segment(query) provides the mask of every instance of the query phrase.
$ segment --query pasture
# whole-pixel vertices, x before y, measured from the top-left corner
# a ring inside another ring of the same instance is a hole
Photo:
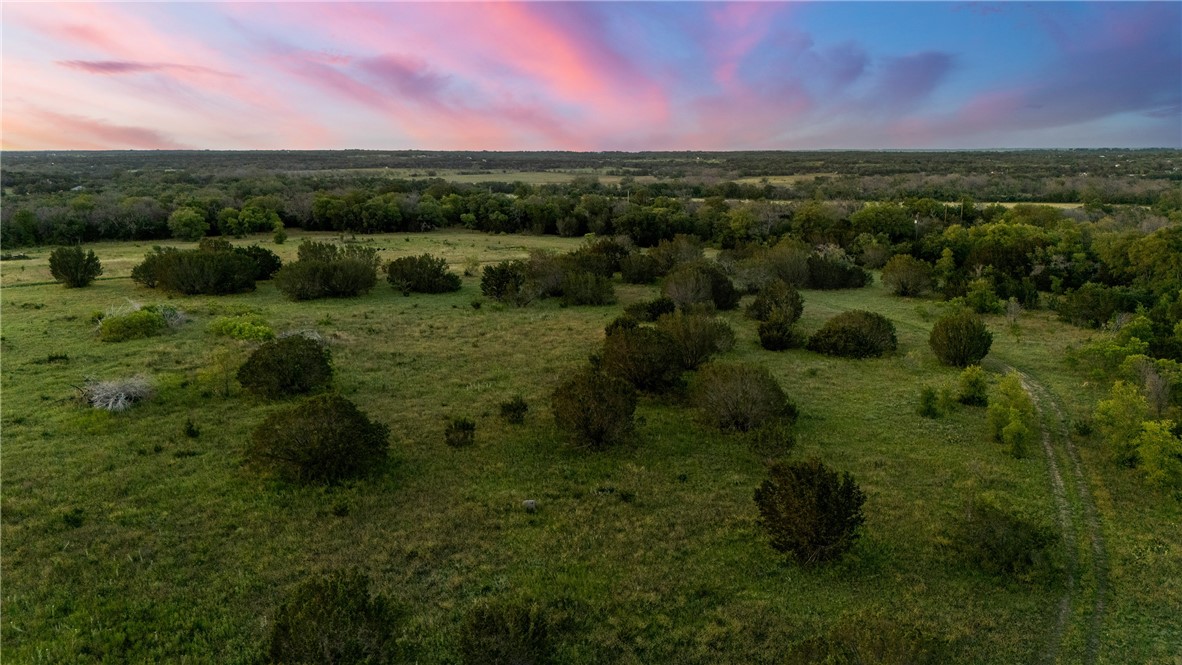
[[[1026,312],[1013,333],[1002,316],[987,318],[995,336],[990,369],[1013,365],[1046,387],[1045,427],[1078,447],[1082,475],[1068,489],[1090,488],[1104,550],[1096,553],[1083,492],[1069,493],[1066,558],[1076,561],[1072,585],[1007,581],[976,572],[948,551],[948,535],[975,494],[990,492],[1043,523],[1055,524],[1056,513],[1045,455],[1016,460],[985,438],[985,409],[962,406],[936,420],[916,414],[921,386],[953,387],[958,371],[938,364],[926,342],[940,303],[892,296],[879,284],[853,291],[804,291],[803,329],[810,332],[841,310],[868,309],[887,315],[898,327],[899,353],[882,359],[848,360],[797,350],[765,352],[742,309],[723,313],[738,341],[723,358],[767,366],[802,412],[791,458],[815,457],[852,474],[867,496],[865,533],[845,560],[818,569],[790,565],[767,544],[751,494],[766,475],[767,454],[699,423],[682,395],[643,397],[636,441],[601,453],[574,449],[557,436],[548,404],[554,386],[585,363],[625,304],[655,298],[659,287],[616,284],[617,305],[564,308],[551,299],[518,309],[481,298],[480,268],[537,249],[572,251],[578,239],[449,231],[365,237],[385,260],[428,252],[467,274],[458,293],[402,296],[382,280],[370,294],[351,299],[290,302],[266,281],[253,293],[175,298],[134,284],[128,277],[151,243],[94,244],[106,272],[90,288],[68,290],[50,281],[46,247],[25,250],[32,258],[2,265],[3,589],[5,661],[15,662],[256,663],[282,595],[309,574],[359,567],[405,612],[403,640],[422,662],[456,662],[456,630],[467,610],[482,600],[511,597],[534,599],[560,618],[556,657],[570,663],[810,662],[848,643],[887,662],[908,662],[927,652],[940,663],[1131,662],[1175,664],[1182,655],[1177,609],[1182,603],[1182,510],[1105,462],[1101,451],[1071,428],[1102,393],[1063,361],[1063,350],[1093,334],[1058,322],[1046,311]],[[329,341],[338,391],[391,429],[391,463],[371,478],[326,488],[294,486],[260,478],[243,465],[243,449],[256,425],[282,405],[245,394],[232,377],[253,345],[212,335],[206,326],[217,315],[255,313],[279,331],[312,329]],[[178,331],[117,344],[98,341],[91,316],[128,302],[173,304],[190,318]],[[76,390],[87,378],[112,379],[147,374],[156,386],[153,398],[121,414],[80,406]],[[455,416],[476,421],[475,446],[459,449],[444,445],[444,423]],[[523,426],[503,422],[498,406],[520,394],[530,406]],[[333,237],[296,231],[284,246],[251,237],[290,261],[302,237]],[[521,509],[525,499],[537,500],[537,513]],[[1052,397],[1063,419],[1050,417]]]

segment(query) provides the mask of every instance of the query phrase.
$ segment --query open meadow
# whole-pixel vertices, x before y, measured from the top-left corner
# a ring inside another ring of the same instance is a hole
[[[1001,314],[986,317],[995,339],[986,363],[992,381],[1009,366],[1025,373],[1036,400],[1047,440],[1031,457],[1016,460],[987,438],[985,408],[959,406],[937,419],[917,415],[921,387],[954,388],[959,371],[940,364],[928,348],[928,331],[943,306],[936,300],[893,297],[879,282],[856,290],[803,291],[805,333],[849,308],[885,314],[898,328],[898,352],[880,359],[850,360],[796,350],[765,352],[742,309],[719,313],[735,330],[736,346],[720,358],[765,365],[800,409],[793,450],[768,452],[700,423],[682,393],[641,397],[637,436],[626,445],[599,452],[572,447],[556,431],[549,400],[556,386],[586,362],[624,306],[658,296],[658,286],[616,283],[616,305],[565,308],[553,299],[515,308],[481,297],[480,268],[539,249],[574,250],[580,239],[443,231],[365,236],[384,260],[429,252],[465,275],[459,292],[403,296],[383,280],[361,297],[292,302],[266,281],[253,292],[224,296],[172,296],[134,284],[128,276],[152,243],[93,244],[106,272],[88,289],[64,289],[48,275],[46,248],[29,248],[29,260],[4,262],[2,271],[4,658],[6,662],[252,663],[265,661],[264,643],[284,594],[310,575],[359,568],[400,610],[399,644],[419,662],[457,662],[459,626],[474,605],[522,598],[547,610],[557,663],[844,662],[851,652],[881,663],[1177,663],[1182,656],[1181,507],[1106,462],[1096,444],[1073,428],[1105,392],[1063,360],[1063,350],[1093,336],[1042,311],[1025,312],[1013,331]],[[390,428],[390,463],[369,478],[327,487],[299,486],[262,478],[242,462],[253,428],[288,401],[268,402],[244,392],[233,376],[255,345],[211,334],[213,317],[256,314],[278,331],[315,330],[333,352],[334,389]],[[771,455],[816,458],[853,476],[866,495],[864,533],[844,560],[822,567],[795,566],[768,546],[753,499]],[[1038,522],[1064,529],[1057,578],[1022,582],[986,575],[959,561],[948,541],[972,497],[986,492]],[[93,315],[130,302],[178,307],[188,321],[162,336],[109,344],[96,337]],[[77,400],[83,382],[149,376],[153,397],[120,414],[88,408]],[[459,449],[444,444],[444,428],[451,417],[475,421],[475,445]],[[519,394],[530,405],[523,425],[506,423],[499,406]],[[285,245],[265,245],[291,261],[302,238],[335,236],[295,231]]]

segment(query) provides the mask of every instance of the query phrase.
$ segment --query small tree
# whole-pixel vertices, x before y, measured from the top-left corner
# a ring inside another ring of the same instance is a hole
[[[904,296],[917,296],[921,295],[931,288],[933,270],[931,265],[924,261],[913,257],[907,254],[893,256],[882,269],[882,281],[895,295]]]
[[[1024,388],[1018,375],[1011,373],[999,382],[995,396],[989,402],[987,416],[990,438],[995,442],[1005,444],[1012,456],[1018,458],[1027,457],[1037,426],[1033,402]]]
[[[1100,401],[1097,405],[1093,417],[1096,429],[1109,449],[1111,456],[1119,465],[1134,466],[1138,460],[1138,448],[1136,442],[1142,431],[1142,423],[1150,419],[1149,405],[1137,387],[1129,382],[1117,380],[1111,388],[1108,399]]]
[[[1168,490],[1182,489],[1182,439],[1173,433],[1174,423],[1168,420],[1163,421],[1147,421],[1142,424],[1142,431],[1134,442],[1139,462],[1139,470],[1150,485]]]
[[[662,315],[657,321],[656,328],[667,335],[672,339],[684,369],[691,370],[695,369],[715,354],[723,353],[733,348],[735,340],[734,332],[724,320],[713,316],[681,310],[673,313]]]
[[[352,402],[336,394],[325,394],[312,397],[290,408],[274,413],[255,429],[246,456],[250,464],[285,480],[303,483],[334,483],[368,474],[386,460],[389,430],[384,424],[370,421]]]
[[[966,367],[980,362],[990,350],[993,337],[980,317],[968,311],[961,311],[941,318],[934,325],[929,337],[929,344],[935,354],[943,363],[958,367]]]
[[[203,237],[209,229],[209,225],[205,215],[202,211],[192,207],[183,207],[175,210],[168,218],[168,225],[173,237],[185,241],[196,241]]]
[[[624,442],[633,432],[633,416],[637,402],[636,392],[627,381],[585,369],[557,388],[552,395],[552,408],[558,429],[578,445],[596,449],[603,449]]]
[[[786,282],[777,279],[764,286],[746,310],[747,316],[758,321],[765,322],[776,316],[786,320],[789,326],[793,324],[800,318],[803,311],[803,300],[796,288]]]
[[[626,380],[639,390],[658,393],[667,391],[681,384],[682,362],[675,342],[668,334],[650,327],[615,328],[605,339],[599,367],[603,373]]]
[[[413,292],[422,293],[442,293],[455,291],[461,289],[461,280],[459,276],[448,271],[446,259],[426,254],[419,256],[404,257],[393,260],[386,267],[387,281],[397,290],[405,294]]]
[[[988,385],[984,371],[979,365],[970,365],[963,370],[959,377],[959,390],[956,398],[958,402],[971,406],[988,406]]]
[[[83,251],[80,246],[58,248],[52,251],[49,260],[49,266],[51,274],[56,281],[62,283],[68,288],[75,288],[88,286],[98,276],[102,274],[103,270],[101,263],[92,250]]]
[[[793,557],[802,565],[817,564],[837,559],[852,547],[864,522],[862,510],[865,496],[847,471],[839,475],[815,458],[806,461],[790,463],[778,462],[771,466],[768,477],[756,491],[754,497],[760,513],[760,523],[770,534],[772,547]]]

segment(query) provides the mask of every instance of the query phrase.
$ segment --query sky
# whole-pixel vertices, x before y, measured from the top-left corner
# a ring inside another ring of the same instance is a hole
[[[1,150],[204,149],[665,150],[887,149],[1155,147],[1182,148],[1182,1],[1161,2],[788,2],[435,2],[3,3]]]

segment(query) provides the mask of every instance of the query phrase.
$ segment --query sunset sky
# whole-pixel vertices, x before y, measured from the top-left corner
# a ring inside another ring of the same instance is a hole
[[[297,149],[702,150],[849,148],[1182,147],[1182,2],[1078,3],[675,3],[671,2],[421,3],[64,3],[3,3],[3,149]]]

